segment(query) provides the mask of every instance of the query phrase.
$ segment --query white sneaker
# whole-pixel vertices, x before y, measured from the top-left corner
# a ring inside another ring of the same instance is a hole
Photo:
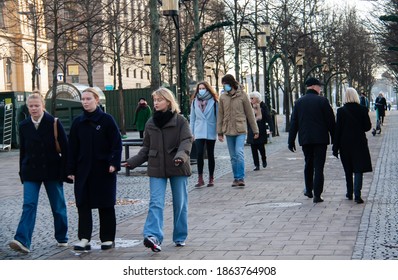
[[[90,246],[89,241],[90,240],[82,238],[84,239],[82,239],[74,245],[74,250],[81,251],[87,250],[91,250],[91,244]]]
[[[58,242],[57,245],[57,247],[68,247],[68,243],[66,242]]]
[[[150,248],[154,252],[160,252],[161,250],[160,242],[154,237],[152,236],[147,236],[149,237],[145,237],[144,242],[143,241],[145,247]]]
[[[102,242],[101,245],[101,249],[103,250],[107,250],[115,247],[115,243],[112,241],[104,241],[106,242]]]
[[[13,240],[8,244],[10,248],[18,252],[24,253],[26,254],[30,252],[31,251],[20,242],[16,240]]]
[[[176,241],[175,244],[176,247],[184,247],[186,245],[184,241]]]

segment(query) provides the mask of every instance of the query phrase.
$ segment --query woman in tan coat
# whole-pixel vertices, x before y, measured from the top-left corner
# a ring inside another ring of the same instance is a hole
[[[232,75],[228,74],[221,78],[225,93],[220,96],[219,105],[219,109],[217,119],[217,128],[218,138],[220,142],[224,142],[224,135],[226,135],[227,143],[230,156],[234,179],[232,186],[245,186],[244,178],[245,174],[244,149],[244,144],[247,132],[247,124],[248,122],[254,134],[253,139],[258,139],[259,132],[255,117],[248,97],[239,84]]]
[[[184,246],[188,233],[188,194],[187,190],[188,178],[191,174],[190,161],[190,155],[193,139],[188,122],[183,116],[179,114],[180,110],[172,92],[165,88],[160,88],[152,93],[155,111],[152,118],[150,118],[146,124],[143,142],[143,146],[138,154],[128,159],[126,165],[132,169],[148,161],[148,167],[147,173],[150,178],[150,200],[148,214],[143,232],[145,246],[152,249],[153,253],[161,251],[161,244],[163,240],[163,212],[165,201],[165,196],[168,179],[170,182],[173,201],[174,222],[173,237],[176,246]]]

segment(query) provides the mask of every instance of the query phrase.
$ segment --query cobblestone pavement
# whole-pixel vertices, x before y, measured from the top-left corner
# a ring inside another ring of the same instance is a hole
[[[165,238],[161,254],[154,254],[143,247],[141,234],[148,203],[148,178],[144,175],[145,169],[139,168],[133,171],[132,176],[125,176],[123,171],[118,176],[118,188],[117,197],[120,204],[116,208],[118,225],[116,248],[108,251],[98,250],[98,234],[93,237],[93,249],[91,253],[77,254],[70,249],[56,248],[53,236],[52,217],[45,191],[41,192],[37,219],[30,254],[22,255],[9,250],[7,243],[14,235],[22,209],[22,188],[17,174],[18,166],[18,151],[0,152],[0,259],[278,259],[396,259],[397,232],[396,227],[397,187],[394,180],[397,172],[398,111],[390,111],[387,116],[382,134],[374,137],[367,133],[375,172],[365,174],[363,192],[366,204],[358,205],[345,199],[345,181],[340,161],[334,159],[329,150],[325,170],[325,203],[314,204],[303,196],[303,156],[300,148],[294,155],[287,148],[287,134],[284,130],[283,116],[278,116],[280,136],[272,139],[272,143],[267,145],[268,167],[257,172],[251,171],[253,167],[250,147],[245,147],[247,177],[245,189],[230,188],[232,179],[228,152],[225,143],[216,142],[216,187],[195,189],[194,185],[197,179],[196,166],[192,166],[194,173],[189,180],[190,208],[190,231],[186,248],[175,249],[170,238],[172,229],[170,192],[168,192],[165,213]],[[70,244],[77,240],[77,213],[74,205],[73,186],[65,183],[65,193],[68,204]],[[98,233],[98,218],[94,217],[94,234]],[[136,153],[137,148],[131,149],[130,154]]]

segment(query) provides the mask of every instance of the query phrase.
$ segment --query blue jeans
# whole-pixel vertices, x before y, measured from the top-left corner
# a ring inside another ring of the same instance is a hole
[[[165,202],[165,198],[167,183],[167,178],[162,178],[150,177],[150,197],[149,208],[147,217],[143,232],[144,237],[153,236],[157,238],[161,244],[164,236],[163,231],[164,219],[163,215]],[[185,241],[188,234],[188,193],[187,188],[188,180],[188,176],[177,176],[169,178],[171,187],[173,203],[174,222],[173,235],[173,242]]]
[[[229,136],[227,134],[226,138],[229,152],[231,160],[232,169],[235,181],[236,180],[245,179],[245,173],[244,150],[244,145],[246,137],[246,134],[241,134],[243,135]]]
[[[35,224],[38,202],[40,189],[42,182],[24,181],[24,187],[23,210],[21,217],[14,239],[22,243],[25,247],[30,248],[32,236]],[[54,220],[54,227],[55,231],[54,235],[57,242],[63,243],[68,241],[67,232],[68,228],[67,217],[67,211],[63,189],[63,183],[60,181],[43,181],[49,200]]]

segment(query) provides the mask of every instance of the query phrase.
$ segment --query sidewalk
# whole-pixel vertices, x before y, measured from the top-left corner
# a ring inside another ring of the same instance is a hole
[[[279,123],[280,136],[273,138],[273,143],[267,145],[268,167],[257,172],[251,171],[253,166],[249,147],[245,147],[246,165],[246,186],[242,188],[231,188],[232,177],[228,154],[224,144],[217,144],[215,148],[223,151],[217,155],[216,164],[222,165],[223,170],[219,172],[215,187],[196,189],[191,186],[196,180],[196,166],[192,166],[195,173],[190,180],[189,205],[189,235],[185,247],[175,247],[171,239],[172,231],[172,207],[170,202],[166,203],[165,215],[165,239],[162,245],[162,252],[154,253],[142,245],[142,231],[146,216],[146,207],[135,213],[127,213],[123,218],[118,219],[116,248],[106,251],[101,251],[96,243],[90,252],[77,254],[71,247],[64,249],[54,248],[34,258],[41,259],[66,260],[180,260],[247,260],[251,259],[264,260],[338,260],[361,259],[398,259],[396,220],[398,194],[397,187],[398,111],[391,111],[387,114],[382,134],[373,137],[369,131],[368,136],[374,172],[364,174],[363,195],[365,204],[358,204],[345,198],[345,180],[341,162],[332,157],[330,145],[325,169],[324,203],[315,204],[303,195],[304,182],[303,175],[303,155],[300,147],[296,153],[291,153],[287,148],[287,134],[284,130],[284,125]],[[17,173],[16,151],[8,153],[0,153],[0,203],[8,207],[6,201],[22,194]],[[148,178],[143,176],[131,176],[126,178],[129,190],[141,187],[148,188]],[[8,240],[1,240],[0,259],[28,259],[31,257],[11,253],[6,245]],[[15,228],[1,221],[0,236],[11,238]],[[77,232],[76,228],[70,226],[71,243]],[[13,212],[13,221],[18,220],[20,212]],[[73,205],[67,205],[72,215],[76,210]],[[148,202],[143,198],[139,202],[145,206]],[[40,228],[36,227],[34,232],[40,232]],[[98,236],[94,236],[93,240],[98,242]],[[21,208],[21,197],[17,207]],[[372,123],[375,116],[371,113]]]

